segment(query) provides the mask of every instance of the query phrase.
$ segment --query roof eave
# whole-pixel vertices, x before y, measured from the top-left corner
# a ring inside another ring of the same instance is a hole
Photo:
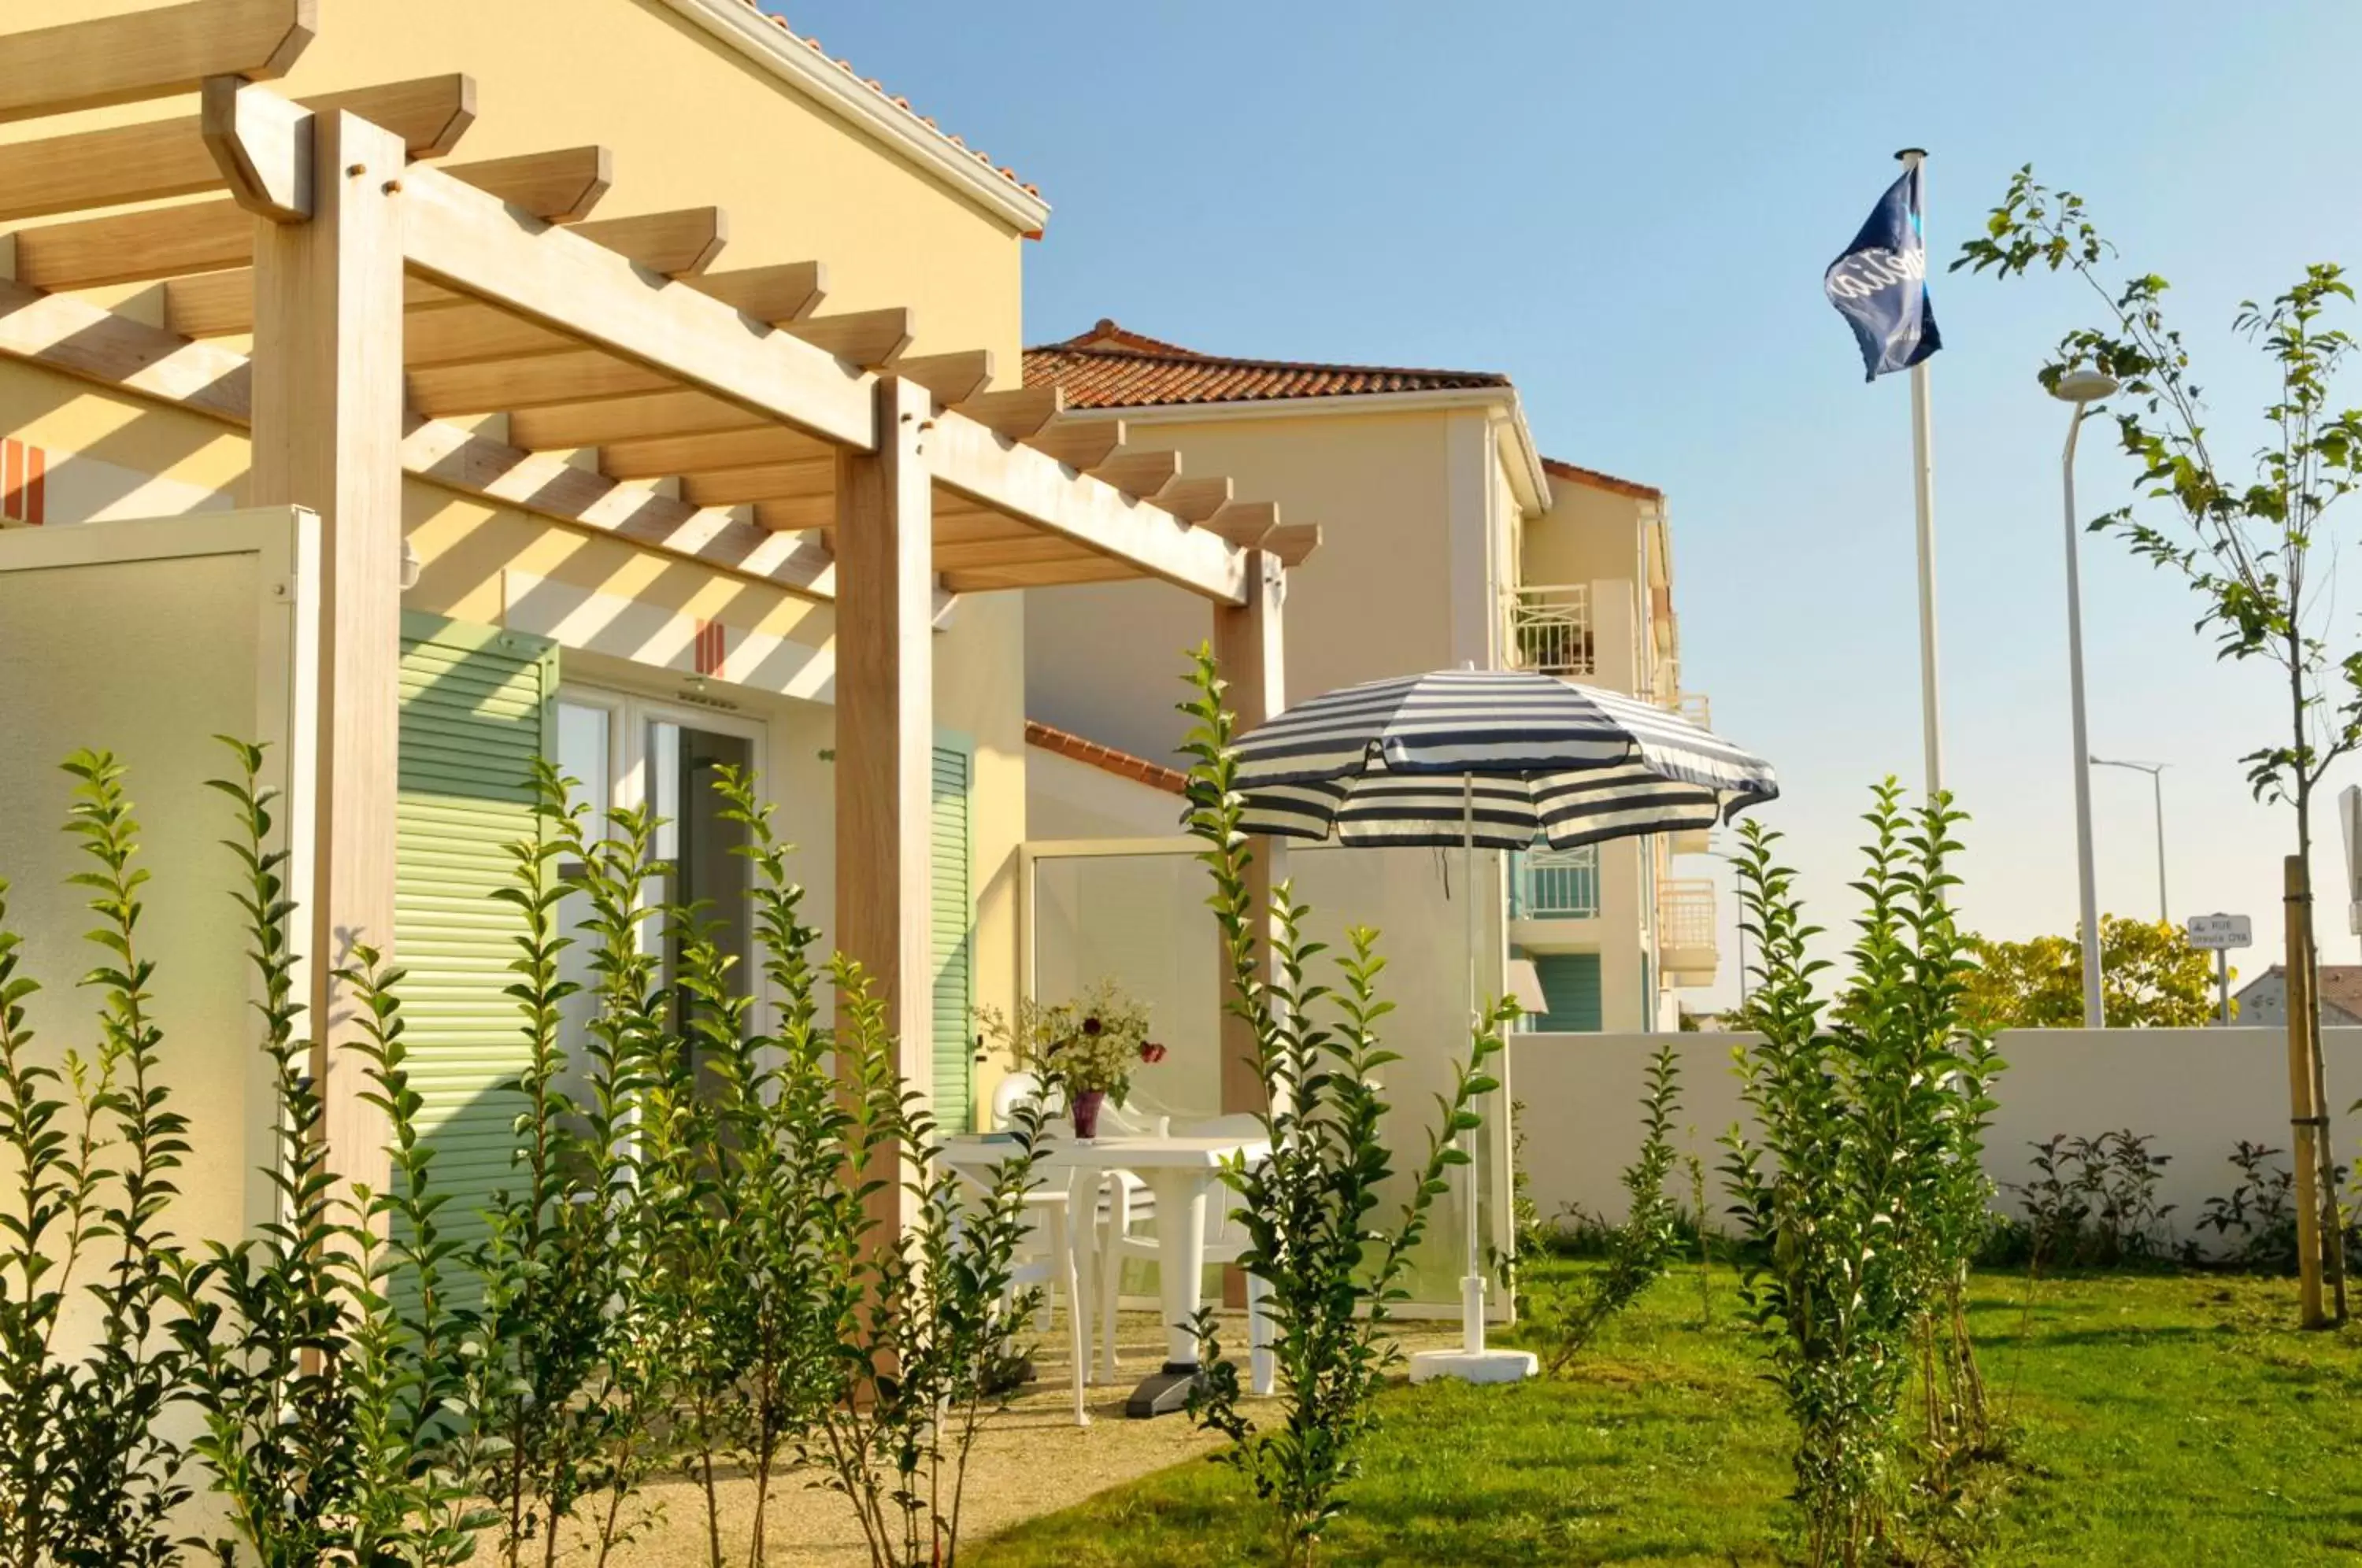
[[[1401,392],[1341,392],[1218,402],[1125,405],[1068,410],[1066,417],[1079,419],[1120,419],[1130,425],[1229,421],[1253,418],[1341,416],[1364,414],[1483,411],[1495,419],[1498,455],[1520,508],[1527,516],[1539,515],[1548,506],[1548,485],[1537,447],[1515,386],[1502,384],[1480,387],[1440,389]]]
[[[661,0],[666,5],[767,68],[773,74],[858,128],[903,154],[1022,235],[1039,235],[1053,210],[1047,201],[1020,186],[982,160],[962,150],[905,110],[780,28],[744,0]]]

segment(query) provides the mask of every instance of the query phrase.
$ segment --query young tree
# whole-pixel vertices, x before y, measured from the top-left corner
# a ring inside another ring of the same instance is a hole
[[[1472,1020],[1471,1039],[1401,1187],[1402,1204],[1388,1225],[1378,1218],[1383,1191],[1396,1176],[1385,1128],[1389,1110],[1378,1075],[1401,1057],[1380,1043],[1380,1028],[1393,1006],[1377,996],[1376,932],[1358,926],[1325,965],[1334,982],[1313,977],[1313,961],[1327,949],[1303,933],[1308,912],[1282,883],[1273,890],[1273,929],[1265,935],[1247,888],[1249,852],[1235,781],[1234,716],[1221,705],[1225,687],[1209,647],[1193,655],[1189,779],[1190,831],[1200,842],[1231,982],[1228,1009],[1253,1025],[1270,1155],[1256,1166],[1234,1162],[1223,1174],[1250,1242],[1239,1263],[1263,1284],[1279,1390],[1268,1414],[1245,1405],[1236,1364],[1224,1358],[1210,1309],[1197,1322],[1204,1376],[1189,1397],[1192,1418],[1232,1441],[1215,1459],[1240,1471],[1278,1518],[1280,1561],[1289,1568],[1311,1564],[1325,1528],[1345,1507],[1341,1489],[1361,1473],[1363,1442],[1376,1424],[1375,1395],[1400,1352],[1390,1333],[1395,1307],[1408,1296],[1404,1279],[1451,1166],[1469,1161],[1455,1139],[1479,1127],[1474,1100],[1500,1087],[1488,1069],[1517,1011],[1514,1001],[1494,1001]]]
[[[2079,276],[2097,300],[2101,324],[2068,333],[2038,374],[2047,388],[2072,367],[2093,367],[2120,381],[2125,393],[2114,414],[2123,450],[2140,463],[2139,499],[2161,502],[2170,522],[2152,522],[2135,502],[2095,519],[2091,529],[2122,537],[2138,557],[2183,578],[2200,599],[2199,629],[2213,636],[2218,659],[2265,661],[2279,674],[2285,728],[2242,758],[2256,798],[2290,806],[2297,852],[2289,868],[2292,1061],[2312,1087],[2292,1110],[2306,1198],[2304,1208],[2325,1246],[2308,1265],[2308,1319],[2318,1320],[2319,1261],[2325,1259],[2340,1320],[2345,1316],[2342,1247],[2318,1028],[2310,887],[2312,797],[2332,764],[2362,745],[2362,642],[2331,646],[2329,587],[2312,569],[2330,509],[2362,480],[2362,410],[2334,408],[2331,389],[2355,342],[2325,318],[2354,293],[2337,265],[2317,263],[2270,303],[2242,302],[2233,325],[2271,360],[2279,387],[2262,411],[2265,436],[2246,473],[2219,453],[2189,352],[2163,310],[2168,282],[2153,272],[2104,281],[2114,252],[2075,193],[2039,184],[2029,166],[2020,170],[1981,237],[1969,242],[1952,266],[2014,277],[2038,267]]]
[[[2113,1027],[2202,1028],[2215,1017],[2214,979],[2210,955],[2190,945],[2186,932],[2169,922],[2103,915],[2101,944],[2106,1018]],[[1968,988],[1962,1009],[1985,1030],[2081,1027],[2084,1019],[2080,933],[2035,937],[2021,943],[1970,938],[1980,968]]]

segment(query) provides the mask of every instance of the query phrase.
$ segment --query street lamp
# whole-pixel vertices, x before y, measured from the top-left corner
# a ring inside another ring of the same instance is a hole
[[[2093,403],[2118,391],[2119,382],[2097,369],[2077,368],[2065,371],[2051,388],[2052,394],[2073,406],[2062,458],[2068,628],[2083,970],[2085,1027],[2104,1028],[2100,927],[2093,855],[2081,619],[2078,525],[2074,495],[2074,462],[2080,429]]]
[[[2147,773],[2152,778],[2157,845],[2160,922],[2169,922],[2167,886],[2166,846],[2162,815],[2161,774],[2169,764],[2103,758],[2093,756],[2088,759],[2094,766],[2112,766]]]

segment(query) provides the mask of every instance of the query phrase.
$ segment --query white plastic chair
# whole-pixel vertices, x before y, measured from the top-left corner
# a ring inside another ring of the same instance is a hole
[[[1054,1300],[1062,1296],[1068,1307],[1070,1350],[1074,1364],[1073,1408],[1077,1426],[1087,1425],[1084,1391],[1089,1370],[1087,1292],[1077,1276],[1068,1232],[1073,1220],[1069,1188],[1046,1179],[1023,1196],[1029,1222],[1012,1267],[1009,1299],[1013,1302],[1017,1290],[1037,1285],[1044,1287],[1038,1327],[1045,1334],[1051,1330]],[[1032,1074],[1013,1073],[996,1088],[991,1105],[994,1125],[1006,1127],[1020,1107],[1042,1094],[1041,1083]],[[962,1166],[960,1173],[972,1192],[988,1192],[978,1171]]]
[[[1147,1189],[1125,1173],[1127,1178],[1099,1208],[1100,1231],[1096,1255],[1099,1281],[1102,1339],[1101,1371],[1111,1381],[1117,1376],[1116,1326],[1123,1262],[1130,1257],[1162,1267],[1162,1251],[1154,1230],[1153,1198],[1148,1206],[1135,1206],[1132,1188]],[[1256,1395],[1269,1395],[1275,1386],[1275,1370],[1269,1321],[1263,1309],[1267,1286],[1251,1273],[1246,1277],[1251,1387]],[[1208,1264],[1235,1264],[1246,1249],[1250,1240],[1233,1203],[1224,1202],[1208,1224],[1203,1261]],[[1251,1139],[1264,1134],[1264,1120],[1250,1113],[1171,1126],[1173,1135]]]
[[[1077,1427],[1089,1425],[1084,1393],[1088,1368],[1087,1294],[1080,1286],[1068,1242],[1070,1217],[1069,1190],[1064,1183],[1043,1180],[1021,1199],[1029,1221],[1012,1264],[1005,1305],[1013,1305],[1019,1290],[1034,1286],[1043,1286],[1042,1329],[1046,1333],[1053,1296],[1062,1295],[1069,1309],[1069,1349],[1073,1365],[1072,1394],[1073,1415]],[[954,1169],[972,1194],[987,1198],[991,1190],[982,1171],[963,1165]]]

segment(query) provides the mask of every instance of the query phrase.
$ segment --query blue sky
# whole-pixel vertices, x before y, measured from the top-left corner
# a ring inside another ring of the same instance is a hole
[[[1102,315],[1190,346],[1246,355],[1496,370],[1514,375],[1545,452],[1664,487],[1673,519],[1686,684],[1712,695],[1716,726],[1778,762],[1788,797],[1771,810],[1825,924],[1843,926],[1865,787],[1886,773],[1920,777],[1907,387],[1899,376],[1865,387],[1849,332],[1820,295],[1819,276],[1893,175],[1894,148],[1927,146],[1930,251],[1948,261],[2024,162],[2082,193],[2130,260],[2168,276],[2227,449],[2251,447],[2267,384],[2228,324],[2240,298],[2275,293],[2312,259],[2362,260],[2350,118],[2324,63],[2362,49],[2362,8],[2335,6],[1977,6],[1476,5],[817,0],[781,7],[792,23],[1041,186],[1057,211],[1028,261],[1028,338],[1071,335]],[[2065,414],[2031,381],[2047,346],[2090,313],[2070,280],[1995,282],[1938,275],[1934,298],[1949,348],[1933,360],[1948,772],[1971,822],[1964,905],[1973,924],[2007,937],[2071,927],[2075,900],[2058,463]],[[2084,541],[2085,621],[2094,751],[2165,761],[2173,912],[2247,911],[2272,946],[2289,813],[2249,803],[2236,756],[2278,737],[2277,686],[2266,667],[2219,668],[2191,630],[2194,601],[2109,540]],[[2154,915],[2155,863],[2147,778],[2104,769],[2093,778],[2103,908]],[[2336,828],[2318,819],[2325,957],[2362,957],[2344,928]],[[2087,444],[2081,481],[2087,513],[2117,503],[2130,477],[2104,438]],[[2361,590],[2335,607],[2336,636],[2354,646]]]

